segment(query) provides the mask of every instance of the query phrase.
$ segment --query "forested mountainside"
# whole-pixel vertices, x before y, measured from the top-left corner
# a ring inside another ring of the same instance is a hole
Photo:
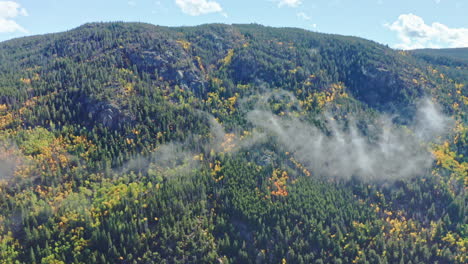
[[[456,64],[456,63],[465,65],[468,64],[468,47],[464,48],[440,49],[423,49],[410,51],[415,55],[427,60],[435,64],[448,64],[448,66]],[[432,62],[431,60],[432,57]]]
[[[67,32],[11,40],[0,44],[0,263],[369,263],[466,263],[468,240],[467,210],[468,160],[467,135],[468,69],[466,49],[460,49],[454,60],[451,51],[436,53],[398,51],[364,39],[315,33],[294,28],[274,28],[257,25],[208,25],[173,28],[134,23],[93,23]]]

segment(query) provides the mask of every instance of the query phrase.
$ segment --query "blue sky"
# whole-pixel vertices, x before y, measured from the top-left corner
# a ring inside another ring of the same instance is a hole
[[[258,23],[266,25],[282,27],[299,27],[314,31],[364,37],[395,48],[406,49],[429,47],[433,48],[452,47],[468,47],[468,0],[78,0],[16,0],[4,1],[0,0],[0,41],[22,36],[41,34],[69,30],[87,22],[106,21],[135,21],[170,26],[193,25],[208,23]]]

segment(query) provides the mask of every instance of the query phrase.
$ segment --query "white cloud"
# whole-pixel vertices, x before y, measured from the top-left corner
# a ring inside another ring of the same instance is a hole
[[[278,6],[281,7],[285,6],[292,7],[297,7],[302,4],[302,0],[276,0],[277,3],[278,1]]]
[[[311,17],[305,13],[303,12],[299,12],[298,14],[297,12],[297,17],[298,17],[304,20],[311,20]]]
[[[422,18],[411,13],[409,14],[403,14],[394,22],[390,24],[385,24],[385,26],[391,30],[396,32],[401,43],[395,45],[395,48],[404,49],[431,48],[452,47],[468,47],[468,28],[450,28],[447,26],[438,22],[435,22],[430,25],[427,25]]]
[[[10,33],[19,31],[24,32],[27,31],[13,20],[13,19],[19,16],[28,16],[26,9],[22,8],[20,4],[12,1],[0,1],[0,33]]]
[[[222,12],[223,10],[221,6],[218,2],[214,1],[206,0],[175,0],[176,4],[181,8],[182,12],[188,14],[192,16],[197,16],[211,13]]]
[[[17,3],[12,1],[0,1],[0,17],[3,18],[14,18],[20,15],[24,16],[28,15],[26,10],[23,8],[21,8],[20,4]]]
[[[11,33],[19,31],[24,32],[26,32],[26,30],[15,22],[15,21],[2,18],[0,18],[0,33]]]
[[[128,1],[128,5],[131,6],[136,6],[137,5],[136,1]]]

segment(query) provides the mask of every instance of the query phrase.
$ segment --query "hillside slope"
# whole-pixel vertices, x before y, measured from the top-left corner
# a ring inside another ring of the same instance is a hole
[[[466,65],[468,62],[468,48],[454,48],[450,49],[424,49],[414,50],[410,52],[416,55],[423,57],[423,56],[427,58],[432,57],[437,60],[437,59],[442,62],[445,57],[446,60],[449,59],[459,63],[463,63]]]
[[[316,33],[294,28],[274,28],[257,25],[208,25],[172,28],[136,23],[91,23],[66,32],[11,40],[0,44],[0,263],[414,263],[465,263],[467,243],[467,102],[468,65],[463,62],[448,64],[429,59],[418,52],[399,52],[365,39]]]

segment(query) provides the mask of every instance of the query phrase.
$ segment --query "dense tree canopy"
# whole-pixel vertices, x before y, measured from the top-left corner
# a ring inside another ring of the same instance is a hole
[[[209,25],[173,28],[134,23],[97,23],[84,25],[68,32],[23,38],[0,43],[0,263],[341,263],[467,263],[468,236],[466,187],[468,183],[467,112],[468,64],[462,59],[431,51],[409,53],[396,50],[359,38],[322,34],[289,28],[278,29],[256,25]],[[325,177],[295,153],[290,153],[272,133],[255,125],[249,114],[254,110],[270,111],[272,116],[313,125],[325,135],[331,134],[328,123],[321,117],[328,116],[345,124],[356,122],[359,131],[371,144],[375,137],[371,125],[377,126],[380,115],[392,116],[392,125],[411,136],[411,123],[417,114],[417,101],[423,97],[431,98],[452,121],[448,134],[424,146],[431,151],[434,159],[431,169],[412,177],[374,181],[355,175],[351,178]]]

